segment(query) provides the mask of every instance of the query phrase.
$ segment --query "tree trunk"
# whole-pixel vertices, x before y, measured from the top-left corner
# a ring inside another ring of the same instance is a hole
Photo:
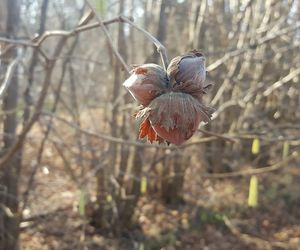
[[[0,174],[0,185],[1,189],[0,196],[0,203],[4,206],[0,213],[0,219],[2,226],[0,229],[0,235],[1,249],[13,250],[18,248],[19,225],[18,192],[18,186],[21,163],[21,151],[19,150],[14,156],[10,162],[6,164]],[[17,122],[16,115],[18,92],[18,81],[17,74],[14,73],[3,101],[2,111],[5,114],[3,124],[3,145],[2,154],[4,154],[14,143],[16,135]],[[7,7],[6,34],[7,38],[14,38],[17,32],[19,20],[19,8],[20,4],[18,0],[7,0]],[[3,66],[6,69],[11,60],[17,56],[17,50],[13,47],[7,53],[4,59]]]

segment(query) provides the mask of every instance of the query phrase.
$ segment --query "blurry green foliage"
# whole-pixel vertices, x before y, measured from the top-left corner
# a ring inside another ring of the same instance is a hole
[[[192,229],[197,230],[201,230],[204,226],[209,225],[224,226],[225,224],[224,220],[226,216],[224,213],[216,211],[213,211],[203,207],[201,207],[196,214],[197,215],[193,218],[191,218],[190,223]]]
[[[201,210],[200,213],[200,222],[203,224],[212,224],[223,225],[224,223],[224,221],[225,215],[221,213],[217,212],[212,212],[205,210]]]

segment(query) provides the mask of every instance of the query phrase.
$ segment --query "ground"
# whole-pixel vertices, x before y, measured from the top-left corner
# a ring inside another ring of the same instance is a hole
[[[155,193],[147,193],[140,198],[134,217],[136,224],[130,232],[125,233],[122,237],[114,238],[108,235],[97,234],[94,228],[78,213],[79,190],[59,164],[51,163],[52,156],[50,152],[46,158],[44,165],[38,171],[34,190],[31,194],[22,224],[21,237],[21,249],[27,250],[70,249],[99,249],[108,250],[119,249],[123,250],[132,249],[144,250],[153,249],[162,249],[167,250],[180,249],[231,250],[250,249],[300,249],[300,195],[299,191],[300,172],[299,167],[291,165],[274,172],[258,176],[259,184],[259,202],[257,208],[249,208],[247,204],[249,182],[250,176],[221,179],[210,179],[201,177],[202,170],[191,167],[187,170],[184,191],[184,202],[173,206],[165,205]]]

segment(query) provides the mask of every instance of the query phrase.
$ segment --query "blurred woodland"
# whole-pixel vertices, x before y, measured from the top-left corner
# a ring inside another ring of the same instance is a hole
[[[1,100],[0,123],[1,148],[0,169],[0,249],[135,249],[140,250],[171,249],[300,249],[300,110],[300,0],[98,0],[0,0],[0,96]],[[195,135],[181,146],[151,143],[138,139],[139,120],[133,118],[139,106],[121,84],[128,78],[131,65],[147,63],[162,64],[157,49],[146,30],[163,44],[170,59],[194,49],[202,51],[206,58],[207,82],[214,86],[203,101],[216,109],[209,124],[201,124]]]

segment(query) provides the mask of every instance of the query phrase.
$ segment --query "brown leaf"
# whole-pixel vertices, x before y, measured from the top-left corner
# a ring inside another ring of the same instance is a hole
[[[141,139],[146,137],[147,136],[148,141],[152,142],[151,143],[157,139],[157,135],[152,127],[148,118],[147,118],[141,123],[139,131],[139,138]]]

